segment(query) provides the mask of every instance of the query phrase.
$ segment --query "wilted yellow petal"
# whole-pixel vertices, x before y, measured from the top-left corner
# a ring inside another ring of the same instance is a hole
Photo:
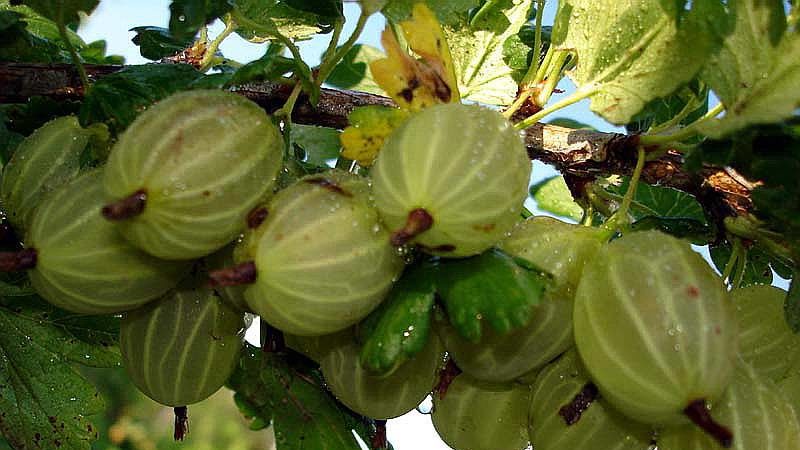
[[[414,7],[411,19],[400,24],[407,41],[412,51],[421,57],[419,60],[411,56],[402,48],[391,30],[387,28],[383,33],[381,41],[387,54],[386,58],[375,61],[370,64],[370,69],[377,84],[392,97],[402,109],[416,111],[435,104],[460,101],[452,58],[440,25],[434,15],[424,3],[417,3]]]

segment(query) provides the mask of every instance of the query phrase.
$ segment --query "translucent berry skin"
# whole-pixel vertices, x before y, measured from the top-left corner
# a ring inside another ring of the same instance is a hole
[[[193,259],[209,254],[233,240],[244,228],[246,215],[270,192],[282,161],[283,140],[277,127],[259,106],[241,96],[229,92],[197,90],[176,94],[158,103],[140,115],[122,135],[110,154],[105,173],[104,184],[108,202],[118,201],[143,190],[146,195],[145,209],[141,214],[118,222],[126,238],[149,253],[164,259]]]
[[[306,177],[276,194],[267,207],[270,214],[260,226],[248,234],[235,253],[236,262],[254,261],[257,271],[256,281],[245,290],[245,298],[251,309],[273,326],[287,333],[305,336],[329,334],[349,327],[365,317],[382,301],[402,269],[403,262],[389,242],[388,232],[380,226],[376,212],[371,205],[368,180],[339,170]]]
[[[606,241],[606,233],[598,228],[569,224],[553,218],[544,216],[535,216],[517,224],[506,238],[498,244],[499,248],[514,257],[525,259],[539,269],[553,276],[557,288],[566,290],[567,295],[573,295],[586,263],[592,259]]]
[[[480,343],[473,343],[460,336],[457,331],[444,321],[436,324],[436,328],[450,355],[455,361],[458,367],[475,379],[493,382],[507,382],[517,379],[538,369],[573,345],[572,332],[572,316],[573,304],[570,298],[549,291],[536,307],[528,324],[506,334],[499,334],[488,327],[484,327]]]
[[[776,383],[785,377],[793,364],[800,363],[800,337],[792,332],[785,320],[784,305],[787,293],[779,288],[767,285],[755,285],[730,291],[730,297],[735,307],[736,318],[739,326],[739,354],[743,360],[764,376]]]
[[[7,165],[3,168],[2,181],[0,188],[0,201],[7,218],[14,228],[22,234],[29,227],[33,213],[45,195],[75,178],[79,174],[80,156],[89,141],[91,133],[80,126],[75,116],[67,116],[52,120],[36,130],[20,143]]]
[[[120,349],[125,369],[136,386],[144,393],[155,401],[168,406],[183,406],[201,401],[213,394],[225,383],[235,367],[242,344],[245,324],[243,314],[224,302],[210,289],[182,287],[155,302],[125,314],[120,328]]]
[[[631,420],[609,407],[602,398],[594,399],[581,414],[577,421],[568,426],[560,412],[561,408],[571,403],[584,389],[590,381],[588,372],[584,368],[576,351],[571,350],[549,365],[541,371],[532,387],[532,393],[528,418],[528,427],[531,441],[537,450],[650,450],[652,430],[647,426]]]
[[[449,386],[444,397],[434,396],[434,407],[432,415],[432,422],[437,432],[444,442],[456,450],[520,450],[526,447],[529,440],[526,427],[530,390],[528,386],[511,383],[500,384],[480,382],[471,378],[464,373],[456,377]]]
[[[724,396],[712,406],[711,412],[717,421],[729,427],[733,434],[732,450],[797,450],[800,428],[795,411],[775,384],[746,363],[742,362],[737,367],[732,381]],[[706,433],[691,425],[666,428],[661,432],[658,441],[658,450],[722,450],[721,446],[710,438]]]
[[[97,169],[81,176],[47,196],[35,213],[25,240],[26,247],[35,249],[37,253],[37,266],[28,272],[32,285],[40,295],[53,304],[69,311],[87,314],[116,313],[136,308],[156,298],[175,286],[189,269],[189,263],[160,260],[136,248],[121,236],[114,224],[104,219],[99,212],[104,202],[101,170]]]
[[[346,406],[359,414],[375,419],[387,419],[401,416],[417,407],[433,389],[437,379],[438,373],[444,359],[444,349],[436,336],[432,335],[423,350],[401,365],[389,375],[384,377],[373,375],[360,364],[360,346],[352,339],[330,350],[321,358],[320,365],[328,387],[335,396]]]
[[[619,410],[633,419],[654,424],[673,424],[687,422],[683,410],[692,402],[703,399],[713,402],[721,396],[728,384],[735,364],[737,329],[732,306],[721,281],[701,256],[692,251],[689,243],[657,231],[644,231],[628,234],[602,248],[584,270],[576,293],[574,316],[574,332],[578,351],[603,397]]]
[[[512,256],[526,260],[539,269],[552,275],[554,279],[553,287],[547,291],[541,302],[536,306],[529,323],[525,326],[504,335],[486,329],[480,343],[476,344],[464,339],[444,322],[437,328],[448,352],[462,370],[474,378],[486,381],[505,382],[535,374],[537,370],[573,345],[573,296],[585,263],[594,257],[604,241],[604,233],[599,229],[569,224],[549,217],[540,216],[531,218],[517,224],[507,238],[498,246]]]
[[[431,254],[452,257],[463,257],[480,253],[498,242],[517,220],[527,194],[531,165],[519,134],[498,112],[474,105],[447,104],[430,107],[413,116],[389,137],[379,154],[372,173],[376,205],[384,222],[393,231],[403,228],[411,211],[422,207],[433,219],[432,227],[412,240]]]

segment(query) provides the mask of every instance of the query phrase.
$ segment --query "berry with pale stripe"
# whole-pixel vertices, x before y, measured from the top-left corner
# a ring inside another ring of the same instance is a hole
[[[230,242],[246,227],[246,215],[270,193],[282,161],[283,140],[278,129],[260,106],[239,95],[221,91],[196,90],[176,94],[158,103],[139,115],[112,149],[105,172],[104,185],[109,203],[102,210],[106,218],[116,221],[126,238],[149,253],[164,259],[193,259],[209,254]]]
[[[732,306],[721,280],[701,256],[692,250],[689,243],[657,231],[644,231],[627,234],[603,247],[585,267],[576,293],[574,316],[574,331],[578,352],[604,398],[616,408],[633,419],[655,424],[665,425],[685,423],[688,417],[712,433],[718,432],[707,414],[705,402],[719,400],[730,381],[736,361],[737,328]],[[728,439],[724,432],[716,436],[722,443]]]
[[[237,263],[254,265],[255,278],[245,291],[245,298],[250,308],[273,326],[287,333],[305,336],[330,334],[353,325],[368,315],[383,299],[402,270],[403,262],[389,242],[387,231],[383,229],[371,204],[369,183],[365,178],[342,171],[331,171],[305,177],[275,195],[267,207],[269,214],[257,228],[249,232],[234,253]]]
[[[53,304],[69,311],[87,314],[116,313],[136,308],[156,298],[175,286],[189,269],[187,262],[160,260],[136,248],[120,235],[118,229],[100,216],[99,210],[104,200],[101,169],[97,169],[81,176],[47,196],[33,216],[29,231],[25,237],[26,249],[22,252],[33,255],[33,265],[28,272],[32,285],[40,295]]]
[[[529,440],[526,427],[530,390],[528,386],[512,383],[489,383],[477,381],[462,373],[451,382],[442,396],[438,393],[434,395],[434,407],[432,415],[433,425],[443,441],[456,450],[520,450],[526,447]]]
[[[175,407],[189,405],[203,400],[221,388],[235,368],[243,340],[245,328],[244,314],[227,304],[210,289],[191,286],[182,286],[157,301],[125,314],[120,329],[120,349],[125,369],[136,386],[149,397],[162,404]]]
[[[392,241],[396,246],[412,242],[431,254],[450,257],[463,257],[477,254],[497,243],[519,218],[527,193],[531,164],[519,134],[498,112],[475,105],[447,104],[429,107],[409,119],[389,137],[379,154],[371,174],[374,181],[375,201],[382,219],[393,233]]]
[[[571,350],[546,367],[541,371],[532,387],[532,393],[528,418],[528,427],[531,441],[537,450],[650,450],[653,431],[650,427],[636,422],[615,411],[599,396],[575,350]]]

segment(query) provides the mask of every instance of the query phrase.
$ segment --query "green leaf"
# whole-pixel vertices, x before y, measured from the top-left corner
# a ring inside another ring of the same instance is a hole
[[[100,341],[114,342],[116,338],[110,330],[96,327],[97,324],[109,325],[103,318],[81,318],[53,309],[34,297],[29,297],[22,301],[14,301],[0,307],[0,326],[3,330],[0,342],[0,429],[15,449],[51,449],[88,450],[97,435],[96,429],[86,418],[103,411],[103,403],[94,387],[81,376],[73,366],[75,362],[97,366],[108,366],[119,363],[114,347],[98,345]]]
[[[372,76],[369,67],[370,62],[386,57],[379,49],[365,44],[356,44],[346,53],[344,57],[335,67],[326,81],[326,83],[336,88],[353,90],[381,95],[386,95],[384,91],[377,85]]]
[[[431,331],[431,320],[435,296],[435,287],[430,268],[427,264],[421,264],[407,270],[395,285],[380,307],[364,320],[362,326],[368,330],[360,355],[361,363],[367,369],[377,373],[388,373],[410,359],[425,347]]]
[[[459,23],[467,24],[463,19],[468,16],[470,10],[477,7],[481,4],[481,0],[388,0],[382,10],[383,15],[392,23],[398,23],[409,18],[414,4],[420,2],[424,2],[436,15],[442,25],[455,25]]]
[[[119,134],[147,107],[171,94],[185,89],[204,75],[188,65],[179,64],[161,65],[153,65],[129,66],[118,72],[99,79],[85,97],[80,112],[81,123],[85,126],[97,122],[105,122],[115,134]]]
[[[744,263],[744,270],[740,287],[761,284],[772,284],[773,280],[772,266],[783,267],[782,263],[770,256],[768,252],[761,246],[757,243],[747,250]],[[712,260],[719,271],[723,272],[732,254],[732,248],[730,242],[726,241],[720,245],[712,245],[710,248],[710,253]],[[736,277],[736,270],[731,277]]]
[[[499,333],[503,334],[526,324],[530,318],[533,308],[540,300],[546,284],[546,278],[538,273],[519,265],[514,259],[498,250],[491,250],[477,256],[461,259],[441,260],[436,270],[436,280],[438,293],[445,305],[450,322],[463,337],[472,342],[480,342],[482,325],[486,323]]]
[[[631,224],[631,230],[634,231],[655,229],[677,237],[688,240],[697,245],[704,245],[714,238],[711,228],[707,224],[691,219],[651,216],[646,216]]]
[[[262,428],[272,422],[276,436],[277,448],[284,450],[318,449],[323,450],[360,450],[359,444],[351,432],[352,428],[369,443],[367,419],[361,418],[342,406],[327,392],[318,369],[310,366],[305,359],[293,357],[292,353],[285,355],[274,353],[264,353],[260,349],[247,345],[243,351],[239,366],[229,380],[228,386],[236,391],[235,400],[244,416],[253,420],[251,428]]]
[[[314,126],[297,124],[292,124],[291,131],[291,136],[292,142],[302,150],[303,155],[302,162],[317,167],[328,168],[328,161],[337,159],[339,155],[339,150],[341,146],[339,139],[340,131],[332,128]]]
[[[690,194],[668,187],[655,186],[639,182],[629,211],[634,220],[640,220],[646,217],[670,218],[692,220],[706,225],[707,221],[702,207],[695,197]],[[619,186],[609,186],[609,191],[621,196],[627,192],[630,180],[627,176]]]
[[[31,8],[40,14],[56,23],[69,24],[80,22],[79,12],[90,14],[98,4],[100,0],[24,0],[21,3]]]
[[[279,40],[281,36],[290,40],[301,40],[308,39],[322,31],[320,23],[325,22],[319,15],[298,10],[279,0],[235,0],[232,12],[233,18],[239,26],[236,31],[239,35],[249,41],[258,43],[273,40]]]
[[[800,271],[795,271],[785,303],[785,314],[786,320],[792,330],[796,333],[800,334],[800,280]]]
[[[236,70],[231,79],[229,85],[236,86],[252,82],[270,81],[277,80],[287,73],[296,70],[296,65],[294,60],[280,55],[267,52],[263,57],[248,63]]]
[[[170,13],[169,29],[172,35],[179,40],[192,40],[195,36],[200,28],[225,14],[231,9],[231,3],[227,0],[173,0],[170,6]]]
[[[46,19],[27,7],[21,6],[12,7],[5,3],[0,3],[0,43],[0,60],[16,62],[68,62],[70,58],[69,54],[63,47],[63,43],[58,36],[58,32],[54,23]],[[49,24],[50,27],[42,27],[45,32],[55,31],[55,36],[43,37],[37,35],[35,25],[40,23]]]
[[[708,60],[701,73],[702,78],[720,98],[726,109],[725,117],[704,123],[699,129],[709,136],[720,137],[732,131],[751,124],[776,122],[791,116],[800,105],[800,33],[787,31],[786,17],[783,2],[779,0],[731,0],[727,3],[731,11],[733,32],[724,37],[725,45]]]
[[[725,11],[719,0],[694,1],[691,11],[685,12],[682,2],[663,0],[564,0],[559,3],[552,39],[557,48],[573,50],[577,56],[577,66],[568,73],[578,87],[592,93],[590,109],[614,124],[626,124],[653,99],[667,96],[681,86],[693,79],[709,55],[721,44],[719,34],[712,31],[724,27]]]
[[[192,38],[179,39],[172,35],[169,29],[151,26],[134,27],[130,31],[137,33],[131,41],[139,47],[140,54],[144,57],[151,60],[158,60],[164,57],[171,56],[184,50],[192,45]]]
[[[83,48],[79,48],[78,51],[79,55],[84,62],[92,64],[102,64],[121,65],[125,62],[124,57],[117,55],[107,55],[106,52],[107,44],[105,40],[98,40],[87,44]]]
[[[563,176],[553,176],[538,183],[530,188],[530,192],[540,209],[564,217],[577,221],[582,220],[584,213],[583,208],[575,202]]]
[[[476,22],[470,23],[469,14],[461,14],[457,23],[443,26],[454,61],[460,91],[463,98],[478,102],[495,105],[507,105],[514,101],[517,91],[517,84],[513,77],[514,68],[509,66],[509,62],[504,54],[504,43],[518,34],[522,26],[527,22],[531,8],[531,0],[500,0],[489,6],[487,11]]]

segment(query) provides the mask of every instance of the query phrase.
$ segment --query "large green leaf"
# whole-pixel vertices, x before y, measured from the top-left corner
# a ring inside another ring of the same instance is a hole
[[[319,25],[324,21],[319,15],[296,9],[279,0],[235,0],[232,12],[233,18],[238,25],[236,32],[244,38],[252,42],[263,42],[277,39],[281,36],[291,40],[300,40],[307,39],[323,30]]]
[[[278,450],[360,450],[359,445],[351,430],[355,430],[366,442],[370,442],[368,421],[356,415],[341,405],[327,392],[318,369],[310,366],[308,362],[291,353],[287,355],[261,352],[258,348],[247,345],[243,351],[239,366],[229,380],[228,386],[236,392],[235,401],[244,415],[253,421],[250,428],[257,429],[263,428],[273,423]]]
[[[792,115],[800,105],[800,33],[787,31],[786,18],[783,2],[779,0],[730,0],[728,4],[731,11],[733,30],[725,39],[723,48],[709,59],[701,73],[702,78],[714,91],[726,107],[726,115],[722,118],[702,124],[701,131],[710,136],[719,137],[750,124],[777,122]]]
[[[78,15],[79,12],[90,14],[99,3],[99,0],[25,0],[20,2],[28,6],[40,14],[56,23],[69,24],[74,23],[78,23],[80,19]]]
[[[463,13],[459,16],[459,21],[453,24],[443,26],[453,58],[460,90],[462,98],[483,103],[497,105],[507,105],[514,101],[517,91],[517,84],[513,77],[517,59],[509,56],[510,48],[504,45],[511,38],[517,36],[522,26],[527,22],[531,9],[532,0],[501,0],[486,5],[487,10],[471,24],[469,14]]]
[[[371,93],[381,95],[386,95],[382,88],[373,79],[369,66],[370,62],[386,57],[378,48],[363,44],[357,44],[346,53],[344,57],[336,66],[326,81],[327,84],[342,89],[347,89]]]
[[[491,250],[474,257],[459,259],[442,259],[436,269],[436,277],[437,291],[445,305],[450,322],[463,337],[473,342],[480,342],[483,324],[487,324],[500,334],[506,333],[527,323],[533,311],[533,307],[539,302],[547,282],[543,276],[498,250]]]
[[[172,35],[169,29],[151,26],[134,27],[130,30],[136,33],[132,41],[135,45],[139,46],[140,54],[145,58],[152,60],[158,60],[164,57],[174,55],[192,45],[192,39],[179,39]]]
[[[634,220],[639,220],[649,216],[664,218],[689,219],[705,224],[707,221],[702,207],[695,197],[690,194],[668,187],[655,186],[644,183],[639,183],[630,207],[630,213]],[[630,179],[626,177],[619,186],[611,186],[608,190],[622,196],[628,191]]]
[[[0,326],[4,330],[0,337],[0,430],[16,450],[49,449],[88,450],[93,440],[97,437],[97,430],[86,418],[103,411],[103,403],[94,387],[79,374],[73,364],[79,363],[96,367],[109,367],[119,364],[119,355],[115,347],[118,319],[80,316],[75,316],[53,308],[35,297],[6,298],[0,309]]]
[[[568,74],[580,89],[597,92],[592,95],[590,109],[614,124],[626,124],[653,99],[666,96],[695,77],[704,62],[720,43],[720,32],[713,31],[724,27],[725,13],[719,0],[694,0],[692,10],[685,12],[683,2],[671,0],[561,0],[559,6],[551,42],[559,48],[573,51],[577,56],[577,66]]]

